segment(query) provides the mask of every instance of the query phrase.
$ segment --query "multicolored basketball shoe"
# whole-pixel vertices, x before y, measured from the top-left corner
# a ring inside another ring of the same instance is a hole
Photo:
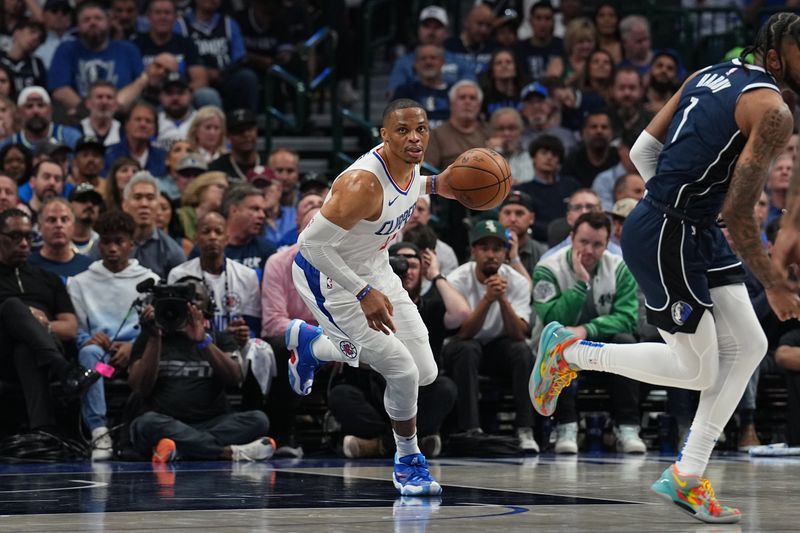
[[[323,331],[320,327],[310,325],[302,320],[296,319],[291,321],[285,333],[285,342],[290,354],[288,371],[290,384],[295,393],[304,396],[310,394],[316,369],[321,365],[320,361],[314,357],[311,347],[314,341],[322,335]]]
[[[576,378],[577,372],[566,361],[563,355],[564,349],[578,340],[580,340],[558,322],[551,322],[544,329],[540,338],[536,360],[529,382],[529,392],[532,403],[537,412],[544,416],[550,416],[555,410],[559,394],[565,388]]]
[[[741,510],[721,505],[716,496],[709,480],[695,475],[684,475],[679,473],[675,463],[663,472],[659,480],[650,487],[655,493],[674,504],[683,511],[701,521],[709,523],[737,523],[741,518]]]
[[[394,464],[393,481],[394,485],[400,492],[401,496],[437,496],[442,493],[442,489],[438,482],[430,475],[428,463],[424,455],[420,453],[399,457],[395,453]]]

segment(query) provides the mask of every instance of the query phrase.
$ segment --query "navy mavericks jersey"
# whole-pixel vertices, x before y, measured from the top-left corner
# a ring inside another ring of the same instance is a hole
[[[735,118],[735,106],[741,94],[754,89],[769,88],[779,92],[775,79],[761,67],[742,64],[738,58],[702,69],[684,88],[678,106],[668,130],[663,149],[659,157],[655,175],[647,184],[648,194],[655,200],[686,212],[690,216],[704,217],[717,215],[721,210],[735,164],[748,139],[739,131]]]

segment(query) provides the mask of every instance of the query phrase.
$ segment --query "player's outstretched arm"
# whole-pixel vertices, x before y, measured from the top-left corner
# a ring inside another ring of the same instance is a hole
[[[434,194],[451,199],[456,199],[453,191],[449,184],[449,177],[452,164],[439,174],[434,176],[426,176],[421,193],[422,194]]]
[[[748,140],[740,155],[731,178],[730,186],[722,212],[737,251],[756,277],[764,286],[770,305],[781,320],[793,317],[800,313],[800,300],[793,290],[784,273],[772,263],[761,241],[760,231],[755,216],[754,207],[764,187],[769,167],[774,158],[783,151],[791,135],[793,120],[791,113],[778,94],[768,89],[750,91],[742,95],[736,109],[736,119],[742,133],[748,136]]]
[[[374,220],[381,214],[383,201],[383,192],[379,182],[372,173],[360,171],[352,171],[341,176],[335,181],[329,199],[300,235],[298,241],[301,255],[324,275],[355,296],[360,302],[370,327],[388,334],[395,329],[391,319],[393,311],[391,304],[386,296],[370,286],[347,265],[338,251],[338,246],[348,235],[348,231],[361,220]]]

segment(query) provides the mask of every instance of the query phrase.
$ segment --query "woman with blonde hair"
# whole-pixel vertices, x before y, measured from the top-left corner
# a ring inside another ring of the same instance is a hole
[[[182,196],[182,207],[177,209],[177,215],[184,229],[184,234],[189,240],[194,241],[197,227],[197,221],[208,212],[215,211],[221,207],[223,195],[228,187],[227,175],[223,172],[217,171],[210,171],[200,175],[187,186]]]
[[[586,63],[590,55],[597,48],[597,34],[595,26],[589,18],[581,17],[570,21],[566,28],[564,38],[564,42],[566,53],[566,59],[564,73],[564,82],[569,86],[576,86],[579,82],[585,70]]]
[[[196,151],[202,155],[207,163],[209,163],[228,151],[225,147],[226,134],[225,121],[225,116],[222,110],[215,106],[205,106],[200,108],[191,123],[188,131],[187,138],[193,145]]]

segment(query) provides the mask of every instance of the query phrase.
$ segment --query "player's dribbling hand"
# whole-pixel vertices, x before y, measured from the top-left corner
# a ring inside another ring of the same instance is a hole
[[[770,306],[778,318],[782,321],[800,317],[800,299],[795,290],[794,284],[786,280],[783,283],[776,285],[765,291]]]
[[[381,292],[373,287],[360,302],[362,308],[370,328],[388,335],[396,330],[395,326],[391,318],[393,315],[393,307],[389,299]]]

